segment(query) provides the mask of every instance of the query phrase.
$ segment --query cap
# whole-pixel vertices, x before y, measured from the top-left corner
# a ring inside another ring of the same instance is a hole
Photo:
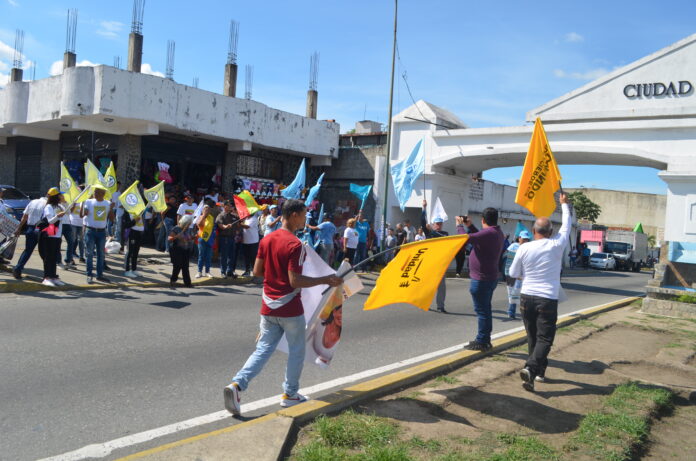
[[[277,205],[271,205],[267,208],[272,209],[278,208],[277,207]]]
[[[47,193],[47,196],[55,196],[61,194],[62,194],[58,188],[54,187],[53,187],[49,189]]]
[[[443,223],[444,221],[442,217],[436,217],[434,218],[433,218],[432,222],[435,223]]]
[[[91,187],[92,190],[101,190],[106,191],[107,189],[103,186],[99,184],[92,184]]]
[[[519,237],[523,239],[530,240],[531,240],[531,236],[529,232],[530,231],[524,230],[519,233]]]
[[[187,191],[187,192],[184,193],[184,198],[191,197],[193,197],[191,193]]]

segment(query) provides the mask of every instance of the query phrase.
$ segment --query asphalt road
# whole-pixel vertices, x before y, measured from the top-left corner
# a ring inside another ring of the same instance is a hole
[[[0,295],[0,460],[30,460],[51,456],[222,410],[222,390],[253,349],[258,326],[259,286],[242,286],[171,290],[151,289]],[[350,299],[345,306],[342,344],[329,370],[306,365],[301,385],[309,386],[449,347],[473,339],[477,328],[466,279],[448,279],[447,308],[452,313],[445,315],[405,306],[394,306],[367,312],[360,310],[369,290]],[[562,279],[570,299],[559,307],[563,314],[625,297],[643,294],[648,274],[591,272]],[[243,397],[243,403],[280,394],[286,356],[277,352]],[[521,325],[521,321],[508,321],[505,312],[507,302],[505,286],[500,284],[494,294],[494,333]],[[110,454],[110,458],[125,455],[153,445],[232,423],[229,419]],[[255,413],[260,414],[279,408],[274,406]]]

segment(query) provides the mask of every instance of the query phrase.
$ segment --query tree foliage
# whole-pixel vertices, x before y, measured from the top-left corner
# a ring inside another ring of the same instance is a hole
[[[594,224],[601,213],[601,207],[588,198],[582,191],[575,191],[568,194],[569,199],[572,204],[578,219],[587,219]]]
[[[647,242],[650,248],[655,248],[656,246],[656,236],[654,235],[648,235],[647,240]]]

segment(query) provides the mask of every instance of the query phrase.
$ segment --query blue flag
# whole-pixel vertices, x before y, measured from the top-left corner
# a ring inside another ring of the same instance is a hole
[[[528,231],[528,230],[522,223],[518,221],[515,232],[514,237],[516,239],[517,239],[522,231],[527,231],[531,236],[532,234],[532,233]]]
[[[407,158],[401,162],[391,167],[391,172],[394,185],[394,189],[402,211],[404,211],[406,203],[411,195],[414,184],[420,175],[424,173],[425,164],[424,141],[422,138],[415,146]]]
[[[361,202],[360,210],[363,210],[366,201],[372,189],[372,185],[368,185],[362,186],[351,183],[350,186],[350,192],[356,196]]]
[[[302,191],[305,187],[306,179],[305,160],[304,158],[294,179],[291,184],[281,191],[282,196],[287,199],[299,199],[301,195]]]
[[[318,179],[316,184],[312,187],[308,193],[305,203],[305,206],[309,207],[318,194],[320,188],[322,184],[323,178],[325,173],[322,173]]]

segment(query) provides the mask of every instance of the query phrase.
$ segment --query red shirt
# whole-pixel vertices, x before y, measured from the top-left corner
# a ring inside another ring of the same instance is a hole
[[[272,299],[277,299],[294,291],[290,284],[288,271],[302,274],[302,268],[300,259],[302,255],[302,243],[293,233],[281,228],[265,237],[260,242],[258,253],[258,258],[264,260],[264,293]],[[300,292],[290,302],[277,309],[271,309],[262,301],[261,315],[284,317],[291,317],[304,315]]]

